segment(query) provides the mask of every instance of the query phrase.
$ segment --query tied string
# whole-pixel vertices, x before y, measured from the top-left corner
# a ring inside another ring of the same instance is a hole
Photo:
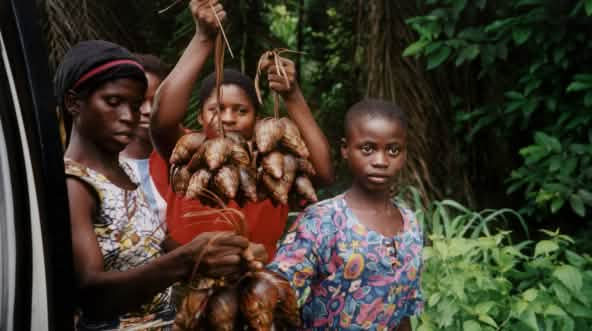
[[[296,51],[283,48],[278,48],[267,51],[259,58],[255,80],[255,88],[258,100],[261,105],[263,102],[261,94],[260,83],[259,84],[263,65],[269,60],[273,61],[276,68],[276,74],[283,78],[285,82],[288,89],[290,89],[290,83],[288,75],[282,63],[282,58],[281,54],[285,53],[289,53],[304,54],[303,52]],[[275,119],[279,118],[279,108],[280,104],[279,93],[274,91],[272,92],[274,99],[274,105],[273,109]]]
[[[215,85],[216,92],[217,104],[216,109],[217,123],[220,137],[224,137],[225,135],[221,117],[222,94],[221,85],[223,80],[224,68],[224,50],[225,46],[222,40],[222,33],[218,32],[216,39],[215,46],[215,67],[216,87]]]
[[[214,7],[211,3],[211,1],[207,1],[216,19],[219,28],[221,32],[227,47],[232,58],[234,58],[234,54],[231,47],[223,27],[220,19]],[[176,0],[171,3],[171,4],[164,8],[158,11],[159,15],[163,14],[168,11],[183,0]]]

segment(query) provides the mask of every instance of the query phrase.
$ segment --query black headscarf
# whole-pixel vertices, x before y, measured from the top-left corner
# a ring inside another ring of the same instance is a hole
[[[99,40],[90,40],[81,42],[72,47],[67,53],[58,67],[54,79],[54,91],[58,106],[63,110],[63,105],[64,97],[69,90],[82,93],[88,93],[93,91],[105,82],[122,78],[129,78],[137,80],[147,86],[147,81],[143,67],[138,62],[131,52],[119,45],[107,41]]]

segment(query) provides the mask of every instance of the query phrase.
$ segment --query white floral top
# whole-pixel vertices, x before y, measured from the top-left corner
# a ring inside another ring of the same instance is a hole
[[[65,168],[67,176],[78,178],[91,186],[97,194],[101,205],[94,218],[94,230],[103,255],[105,271],[125,271],[140,266],[163,254],[162,244],[166,236],[165,224],[161,224],[157,215],[149,205],[140,186],[134,190],[126,190],[115,185],[105,176],[70,159],[65,159]],[[142,306],[140,311],[127,314],[114,321],[84,321],[84,313],[78,329],[96,330],[111,329],[138,322],[144,323],[159,318],[164,318],[161,313],[174,316],[174,312],[171,296],[171,287],[156,295],[152,301]],[[130,167],[123,162],[119,164],[133,182],[138,183]],[[80,324],[86,324],[83,328]]]

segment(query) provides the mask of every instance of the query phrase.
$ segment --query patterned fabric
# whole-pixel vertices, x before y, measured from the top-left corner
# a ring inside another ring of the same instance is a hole
[[[303,329],[310,330],[338,329],[343,330],[395,330],[403,317],[417,314],[423,309],[423,301],[420,289],[421,252],[423,243],[423,237],[418,223],[410,210],[399,208],[403,216],[403,232],[393,237],[386,237],[365,227],[347,205],[343,194],[319,203],[306,209],[293,224],[279,245],[275,259],[268,267],[288,279],[297,293],[303,321]]]
[[[123,157],[120,157],[121,161],[125,162],[134,171],[134,177],[138,179],[136,184],[140,185],[144,193],[148,203],[158,214],[160,222],[164,224],[166,220],[166,209],[167,207],[166,202],[159,192],[150,174],[149,163],[149,159],[135,159]]]
[[[66,175],[83,181],[91,186],[98,195],[100,206],[94,220],[94,229],[103,257],[105,271],[125,271],[142,265],[149,261],[158,257],[163,253],[161,245],[165,239],[166,231],[164,227],[160,222],[156,213],[150,207],[141,188],[133,190],[125,190],[110,182],[105,176],[70,159],[65,159],[65,167]],[[85,319],[83,312],[78,326],[78,330],[108,330],[123,326],[128,326],[140,323],[144,323],[158,319],[174,319],[174,309],[171,298],[171,287],[155,296],[151,302],[142,306],[139,311],[126,314],[113,321],[90,321]],[[128,164],[119,163],[122,168],[134,182],[138,182]]]

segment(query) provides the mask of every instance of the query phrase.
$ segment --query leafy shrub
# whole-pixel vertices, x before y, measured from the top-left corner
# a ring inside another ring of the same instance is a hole
[[[453,201],[436,202],[424,209],[416,199],[416,215],[424,226],[429,245],[424,248],[424,267],[422,275],[422,285],[426,303],[424,313],[414,320],[415,331],[442,330],[535,330],[592,330],[592,256],[574,251],[574,242],[570,237],[554,232],[542,230],[549,238],[536,242],[528,240],[513,245],[509,231],[492,232],[492,226],[502,223],[506,224],[516,213],[510,210],[488,211],[481,213],[474,212]]]

